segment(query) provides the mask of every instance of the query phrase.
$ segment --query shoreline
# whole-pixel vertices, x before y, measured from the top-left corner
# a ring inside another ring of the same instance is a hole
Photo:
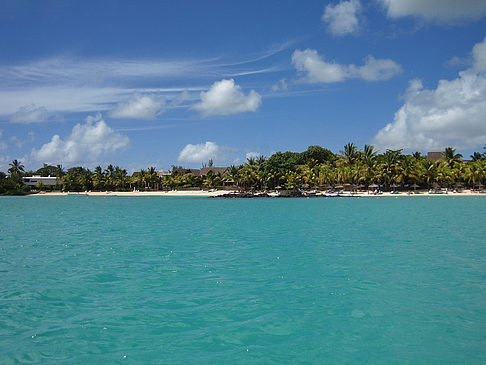
[[[31,197],[54,196],[94,196],[105,197],[109,196],[126,197],[220,197],[224,195],[231,194],[238,194],[238,191],[224,190],[212,190],[208,191],[198,190],[173,190],[168,191],[118,192],[46,192],[25,195]],[[368,197],[372,198],[385,197],[441,197],[445,196],[449,197],[472,196],[476,197],[481,196],[486,197],[486,193],[475,192],[470,190],[465,190],[461,192],[456,192],[430,193],[427,191],[393,193],[389,192],[384,192],[379,194],[375,194],[368,192],[360,192],[352,193],[348,192],[338,193],[326,193],[324,192],[313,195],[303,195],[298,197],[303,198],[310,197],[308,198],[335,197]],[[267,197],[281,197],[275,192],[270,192]],[[235,195],[234,198],[239,198]],[[258,196],[253,197],[258,198]]]

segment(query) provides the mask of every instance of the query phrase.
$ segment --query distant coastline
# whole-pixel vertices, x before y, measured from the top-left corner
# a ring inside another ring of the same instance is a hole
[[[249,157],[245,164],[215,167],[211,159],[200,169],[172,166],[172,170],[158,170],[154,167],[128,174],[127,170],[117,166],[109,165],[104,169],[97,165],[93,171],[82,166],[72,167],[66,170],[60,165],[46,165],[35,171],[26,171],[20,161],[13,160],[7,174],[0,173],[0,195],[23,195],[32,193],[67,192],[100,192],[87,195],[101,195],[142,196],[146,195],[173,196],[220,196],[236,190],[240,197],[283,196],[287,197],[308,196],[371,196],[388,196],[411,195],[417,191],[435,196],[455,192],[459,193],[469,191],[471,195],[484,192],[486,183],[486,153],[474,153],[471,160],[465,160],[450,147],[441,152],[431,152],[424,156],[417,152],[410,155],[403,154],[401,150],[389,150],[380,154],[369,144],[360,149],[353,143],[348,143],[338,155],[320,146],[309,146],[305,152],[277,152],[269,156]]]

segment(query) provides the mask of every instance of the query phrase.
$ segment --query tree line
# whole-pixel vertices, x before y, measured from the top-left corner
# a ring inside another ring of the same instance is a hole
[[[190,188],[219,188],[227,186],[245,190],[286,189],[295,189],[305,187],[332,187],[349,185],[358,189],[379,186],[384,189],[445,187],[450,188],[480,188],[486,184],[486,145],[483,153],[473,152],[470,161],[463,161],[462,156],[450,147],[444,149],[441,160],[433,161],[428,159],[419,152],[404,155],[401,150],[387,150],[383,153],[378,153],[372,145],[365,145],[361,150],[353,143],[349,143],[337,154],[320,146],[310,146],[305,152],[277,152],[269,157],[248,158],[244,164],[230,166],[224,174],[210,172],[204,176],[197,176],[180,166],[173,166],[170,175],[158,176],[155,166],[143,169],[130,176],[125,169],[110,164],[105,168],[98,166],[92,170],[79,166],[65,170],[61,165],[54,166],[45,164],[36,171],[26,171],[20,161],[13,160],[6,174],[0,171],[0,194],[22,194],[30,191],[30,187],[22,185],[22,177],[35,175],[59,177],[59,184],[52,189],[68,191],[120,191],[143,190],[166,190]],[[41,184],[35,189],[42,190],[47,188]]]

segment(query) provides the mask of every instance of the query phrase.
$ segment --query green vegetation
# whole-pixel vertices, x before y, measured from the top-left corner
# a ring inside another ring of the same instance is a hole
[[[219,188],[225,186],[235,187],[246,190],[261,190],[278,188],[293,189],[305,186],[333,187],[348,184],[356,187],[367,188],[374,185],[381,185],[385,190],[389,189],[417,187],[422,188],[440,187],[455,188],[482,188],[486,183],[486,145],[483,153],[475,152],[467,162],[462,160],[462,155],[456,153],[455,149],[448,147],[442,154],[443,158],[437,161],[429,160],[418,152],[409,155],[403,154],[401,150],[388,150],[380,154],[369,144],[360,149],[353,143],[348,143],[338,155],[321,146],[310,146],[305,152],[277,152],[269,157],[250,158],[242,165],[229,167],[224,174],[210,172],[203,176],[199,176],[192,171],[179,166],[173,166],[171,174],[166,176],[159,176],[153,166],[129,176],[126,170],[109,164],[104,170],[99,165],[92,171],[83,167],[73,167],[65,171],[61,165],[53,166],[45,165],[36,171],[25,172],[19,160],[13,160],[7,174],[0,172],[0,194],[23,194],[30,191],[30,187],[22,185],[22,176],[38,175],[59,177],[60,185],[53,187],[40,184],[38,190],[91,191],[167,190],[191,188]],[[208,166],[212,166],[213,162],[209,161]]]

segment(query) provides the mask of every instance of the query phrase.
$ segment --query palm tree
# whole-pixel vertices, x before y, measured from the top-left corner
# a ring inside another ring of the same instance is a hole
[[[372,166],[377,154],[378,153],[374,150],[374,146],[372,145],[365,145],[363,151],[363,159],[366,165],[370,167]]]
[[[114,176],[113,171],[114,173],[114,168],[112,164],[109,164],[105,170],[104,171],[105,183],[106,187],[110,190],[112,190],[114,185]]]
[[[400,182],[401,167],[400,162],[403,157],[401,150],[388,150],[381,156],[382,162],[378,166],[378,170],[377,174],[385,184],[386,189],[392,183]]]
[[[21,163],[21,162],[16,159],[15,159],[9,164],[10,168],[8,169],[8,173],[12,175],[21,175],[24,171],[24,167]]]
[[[475,152],[471,155],[470,156],[473,162],[476,161],[478,161],[486,158],[484,155],[479,152]]]
[[[128,178],[126,169],[122,169],[118,166],[115,166],[113,173],[113,178],[114,184],[118,191],[119,190],[125,190],[128,184]]]
[[[456,155],[456,149],[455,149],[451,147],[447,147],[443,153],[444,158],[447,164],[448,165],[452,167],[453,166],[459,163],[462,163],[462,155],[458,153]]]
[[[256,163],[259,168],[263,169],[266,161],[266,157],[262,155],[261,155],[256,159]]]
[[[342,154],[341,158],[342,164],[350,165],[357,161],[359,157],[359,152],[357,146],[353,143],[348,143],[344,146],[344,150],[341,150],[340,153]]]
[[[95,190],[103,190],[105,183],[105,177],[103,172],[101,166],[96,166],[93,173],[93,186]]]
[[[63,169],[62,165],[58,164],[56,167],[56,171],[55,176],[59,178],[61,178],[65,173],[64,169]]]
[[[155,167],[149,167],[145,174],[145,180],[147,183],[149,188],[152,187],[152,189],[158,189],[158,176]]]
[[[486,176],[486,160],[481,160],[479,161],[475,161],[467,164],[464,170],[463,175],[464,179],[470,187],[474,187],[481,183],[485,182]]]
[[[21,162],[16,159],[15,159],[9,164],[10,168],[8,169],[8,173],[9,173],[12,180],[13,181],[17,184],[22,184],[22,174],[24,171],[24,167],[21,163]]]

